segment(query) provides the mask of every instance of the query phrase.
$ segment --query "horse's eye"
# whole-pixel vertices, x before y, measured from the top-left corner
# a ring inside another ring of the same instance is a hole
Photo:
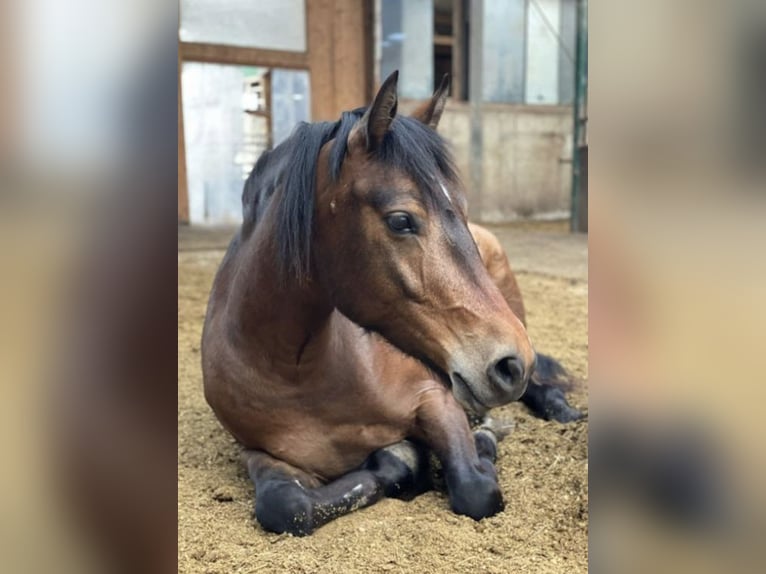
[[[391,231],[400,234],[415,233],[415,228],[412,217],[408,213],[402,212],[394,212],[386,216],[386,222]]]

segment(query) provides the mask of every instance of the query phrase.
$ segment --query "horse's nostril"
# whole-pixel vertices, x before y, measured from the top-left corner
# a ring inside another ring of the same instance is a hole
[[[523,363],[516,356],[509,356],[501,359],[493,366],[492,373],[499,384],[504,385],[515,385],[524,379],[524,370]]]

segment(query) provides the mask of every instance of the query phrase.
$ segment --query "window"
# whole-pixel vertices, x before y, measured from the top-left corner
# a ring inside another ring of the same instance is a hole
[[[219,0],[181,0],[180,39],[184,41],[301,52],[306,50],[305,0],[227,0],[223,3]]]
[[[434,0],[434,34],[433,38],[434,50],[434,89],[438,86],[445,74],[450,74],[451,80],[449,96],[458,99],[465,99],[465,86],[467,86],[466,68],[464,64],[466,54],[464,41],[466,20],[463,16],[463,3],[450,0]]]
[[[575,0],[527,0],[526,33],[526,67],[524,101],[530,104],[549,104],[572,103],[574,75],[574,57],[576,5]]]
[[[241,221],[241,197],[243,183],[261,153],[285,139],[297,123],[309,120],[309,77],[307,71],[193,62],[185,62],[182,69],[184,132],[189,209],[189,222],[196,224],[227,224]]]
[[[549,105],[571,104],[573,97],[576,0],[483,0],[482,100],[488,102]],[[452,75],[451,96],[457,100],[469,99],[469,59],[468,48],[471,29],[469,0],[380,0],[379,36],[380,40],[380,79],[384,78],[395,69],[400,69],[400,95],[405,98],[426,98],[431,94],[445,73]]]
[[[434,89],[433,34],[433,19],[434,9],[432,0],[381,0],[380,63],[380,79],[383,80],[395,70],[399,69],[399,93],[401,97],[417,99],[430,97]]]

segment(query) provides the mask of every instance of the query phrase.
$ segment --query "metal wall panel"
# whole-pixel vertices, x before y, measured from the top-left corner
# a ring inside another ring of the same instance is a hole
[[[484,0],[483,37],[484,52],[483,57],[483,100],[489,102],[523,103],[524,99],[525,61],[526,0]]]

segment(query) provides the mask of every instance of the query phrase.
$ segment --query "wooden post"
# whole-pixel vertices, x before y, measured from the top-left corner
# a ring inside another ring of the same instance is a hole
[[[470,127],[470,180],[471,186],[470,193],[469,216],[476,221],[482,221],[483,139],[482,112],[483,86],[483,18],[484,4],[483,0],[470,0],[469,77]]]
[[[307,17],[307,46],[308,68],[310,73],[312,121],[336,120],[342,111],[367,104],[367,88],[365,80],[365,12],[364,3],[354,0],[312,0],[306,3]]]
[[[379,9],[380,5],[378,0],[365,0],[363,7],[364,30],[363,41],[366,56],[365,65],[364,101],[365,105],[370,103],[375,93],[374,89],[379,81],[379,59],[377,53],[379,49],[379,33],[380,19]]]
[[[333,82],[334,72],[333,44],[334,26],[334,0],[311,0],[306,3],[307,41],[307,47],[308,65],[310,73],[311,121],[326,121],[335,119],[334,91],[335,87]]]
[[[342,111],[353,109],[360,106],[368,104],[365,67],[367,56],[365,46],[365,12],[364,3],[357,0],[335,0],[333,17],[334,27],[332,48],[333,70],[334,113],[329,119],[333,120],[337,119]]]

